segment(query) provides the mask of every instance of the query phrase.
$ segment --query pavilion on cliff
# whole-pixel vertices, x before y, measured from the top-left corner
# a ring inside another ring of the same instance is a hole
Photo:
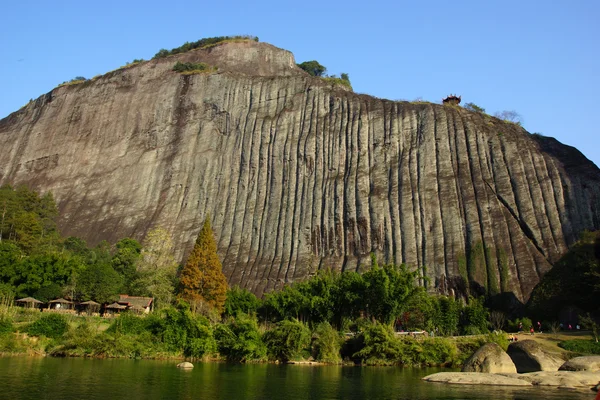
[[[461,96],[452,95],[452,94],[442,100],[443,104],[455,105],[459,105],[461,101]]]

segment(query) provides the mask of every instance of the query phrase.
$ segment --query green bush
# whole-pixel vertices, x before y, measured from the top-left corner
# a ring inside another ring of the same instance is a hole
[[[43,316],[29,326],[26,330],[28,334],[35,336],[45,336],[49,338],[59,338],[65,334],[69,329],[69,325],[67,319],[62,314],[49,314]]]
[[[129,312],[125,312],[118,317],[114,321],[106,331],[108,333],[114,334],[115,333],[129,335],[135,335],[143,333],[147,327],[147,323],[144,317],[137,316]]]
[[[187,62],[185,63],[177,62],[174,66],[172,70],[176,72],[182,72],[201,71],[205,71],[209,69],[210,67],[208,64],[204,63],[195,63]]]
[[[261,361],[266,359],[267,352],[266,347],[262,340],[256,320],[247,316],[240,314],[237,319],[232,319],[225,324],[218,325],[215,329],[215,336],[217,339],[217,344],[220,355],[225,357],[227,361],[234,362]]]
[[[26,353],[29,347],[29,343],[18,335],[10,334],[0,335],[0,353]]]
[[[592,340],[570,340],[564,341],[559,343],[558,346],[566,350],[579,353],[588,354],[600,354],[600,343]]]
[[[498,344],[505,352],[507,350],[510,343],[508,337],[504,332],[499,332],[501,333],[489,333],[485,338],[485,343],[494,343]]]
[[[256,312],[260,305],[260,300],[252,293],[246,289],[242,289],[236,286],[227,290],[227,297],[224,306],[223,315],[227,317],[234,317],[241,313],[248,314]]]
[[[522,323],[522,330],[526,332],[528,332],[533,325],[533,324],[530,318],[525,317],[523,318],[518,318],[513,321],[509,321],[508,327],[509,331],[513,332],[517,332],[519,328],[519,323]]]
[[[317,326],[312,335],[311,348],[311,352],[314,359],[324,362],[331,363],[339,363],[341,360],[340,352],[343,339],[337,331],[327,322],[323,322]]]
[[[457,358],[458,350],[456,345],[452,340],[445,338],[430,338],[422,341],[421,344],[422,350],[417,360],[419,365],[442,366],[453,364]]]
[[[470,103],[466,103],[464,106],[465,109],[472,111],[481,113],[485,113],[485,109],[471,102]]]
[[[356,339],[359,350],[353,354],[353,358],[367,365],[388,364],[397,363],[402,353],[401,346],[399,340],[394,337],[394,334],[389,326],[376,322],[364,326],[361,332]]]
[[[346,80],[333,76],[331,77],[322,77],[321,79],[325,82],[332,85],[332,86],[337,85],[341,85],[346,87],[350,89],[352,89],[352,87],[350,81]]]
[[[0,336],[13,332],[14,329],[12,320],[10,317],[6,316],[0,316]]]
[[[310,331],[305,325],[297,320],[285,320],[278,323],[275,328],[265,333],[263,339],[267,347],[267,351],[270,359],[285,362],[295,358],[302,358],[304,351],[310,346]]]
[[[195,42],[186,42],[181,46],[170,50],[162,49],[157,52],[153,59],[162,58],[175,54],[182,53],[195,49],[199,48],[203,48],[210,47],[223,42],[232,41],[248,41],[252,40],[258,42],[258,37],[249,35],[238,35],[236,36],[225,36],[205,38],[199,40]]]
[[[309,75],[317,77],[322,77],[326,71],[326,67],[325,67],[315,60],[311,60],[313,61],[307,61],[297,64],[297,66],[308,73]]]
[[[195,358],[201,358],[216,351],[216,344],[210,323],[205,317],[193,315],[189,309],[185,308],[176,309],[172,308],[168,308],[163,311],[164,318],[157,320],[149,320],[149,331],[155,334],[166,346],[168,350],[176,352],[182,352],[185,356]]]

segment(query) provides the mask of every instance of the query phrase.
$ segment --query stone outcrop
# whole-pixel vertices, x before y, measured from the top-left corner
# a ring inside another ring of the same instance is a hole
[[[193,369],[194,367],[194,365],[192,363],[188,362],[183,362],[178,364],[177,363],[177,368],[184,369]]]
[[[512,360],[504,350],[497,343],[487,343],[478,349],[463,365],[462,372],[502,373],[517,373],[516,367]]]
[[[127,237],[142,238],[149,229],[159,225],[171,231],[182,260],[191,249],[205,217],[209,213],[228,281],[259,293],[305,278],[322,268],[362,271],[372,252],[382,261],[404,263],[431,279],[429,288],[443,293],[477,291],[485,287],[492,293],[512,291],[519,300],[526,300],[541,277],[585,229],[600,229],[600,171],[577,150],[549,138],[529,134],[519,126],[454,106],[388,101],[353,93],[309,76],[295,65],[293,54],[264,43],[249,42],[224,44],[122,68],[83,83],[58,87],[0,121],[0,184],[24,184],[41,191],[52,191],[60,207],[60,226],[64,234],[83,237],[90,244]],[[217,72],[184,75],[171,71],[176,62],[206,62],[219,68]]]
[[[542,371],[557,371],[564,362],[565,361],[546,351],[536,342],[532,340],[525,340],[512,343],[508,347],[507,352],[516,367],[518,373],[522,373]]]
[[[573,358],[567,361],[559,367],[559,371],[600,371],[600,356],[582,356]]]
[[[517,374],[514,376],[507,376],[489,373],[467,372],[441,372],[424,377],[423,380],[431,382],[472,385],[483,385],[506,386],[532,386],[532,384],[525,380],[519,379]]]
[[[590,389],[595,387],[600,378],[600,372],[581,371],[577,372],[563,371],[546,371],[521,374],[499,374],[467,372],[443,372],[430,375],[423,378],[424,381],[432,382],[456,384],[475,385],[514,386],[541,386],[571,389]]]

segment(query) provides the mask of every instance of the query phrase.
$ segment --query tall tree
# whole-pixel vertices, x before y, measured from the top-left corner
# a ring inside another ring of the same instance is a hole
[[[206,217],[203,227],[199,234],[194,247],[184,267],[181,272],[180,281],[180,297],[189,302],[195,309],[203,303],[206,303],[213,307],[219,312],[221,312],[225,303],[227,290],[227,282],[222,270],[222,266],[217,253],[217,248],[213,232],[211,228],[209,218]]]
[[[137,280],[130,285],[139,292],[134,294],[150,295],[154,297],[159,307],[168,306],[171,302],[175,289],[177,265],[173,255],[173,242],[169,233],[164,228],[156,228],[149,232],[143,242],[143,248],[136,265],[137,276]]]

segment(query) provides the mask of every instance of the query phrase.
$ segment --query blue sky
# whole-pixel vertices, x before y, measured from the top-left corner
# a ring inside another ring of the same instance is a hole
[[[3,3],[0,30],[0,119],[64,81],[80,75],[88,78],[110,71],[136,58],[150,59],[161,47],[169,49],[204,37],[252,33],[264,41],[293,52],[297,62],[315,59],[327,67],[330,73],[348,72],[356,92],[394,100],[422,98],[436,103],[450,93],[462,94],[463,102],[474,102],[491,113],[513,109],[522,115],[526,130],[544,134],[576,147],[599,166],[600,162],[597,115],[600,96],[600,1],[446,1],[382,1],[362,2],[342,1],[290,3],[270,1],[187,2],[183,1],[70,1],[22,0]]]

